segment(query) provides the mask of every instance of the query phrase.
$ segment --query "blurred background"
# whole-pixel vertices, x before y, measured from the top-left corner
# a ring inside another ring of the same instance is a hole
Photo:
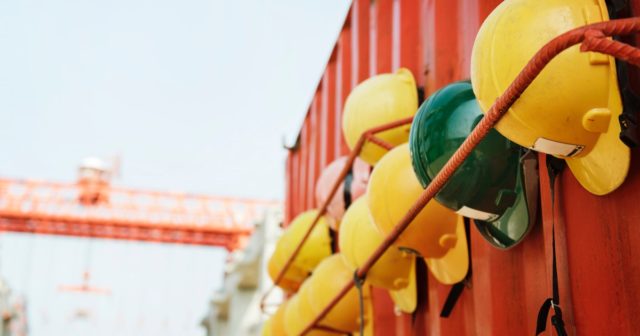
[[[284,145],[294,140],[351,2],[344,0],[319,1],[203,0],[171,1],[31,1],[7,0],[0,2],[0,184],[0,288],[0,309],[4,327],[1,335],[204,335],[214,328],[210,316],[224,313],[230,283],[239,283],[250,302],[261,281],[253,272],[263,269],[262,255],[278,232],[284,188]],[[246,328],[256,329],[262,317],[257,313],[247,315]],[[107,224],[108,229],[96,232],[95,223]]]

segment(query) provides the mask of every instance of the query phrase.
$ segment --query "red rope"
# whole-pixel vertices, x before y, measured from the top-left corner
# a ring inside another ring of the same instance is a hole
[[[625,48],[620,47],[619,43],[611,44],[598,41],[604,39],[591,31],[600,31],[604,36],[623,35],[640,32],[640,18],[630,18],[598,23],[574,29],[558,36],[549,42],[535,54],[503,94],[499,97],[467,138],[423,192],[404,216],[362,266],[357,271],[358,277],[364,277],[369,270],[380,257],[395,241],[417,215],[444,185],[473,150],[495,125],[539,74],[550,61],[562,51],[587,39],[597,39],[587,43],[586,50],[596,50],[617,57],[626,57],[634,64],[639,61],[638,51],[631,52]],[[320,320],[324,318],[333,307],[354,285],[354,281],[349,281],[340,291],[304,330],[301,335],[308,333]]]
[[[384,149],[389,150],[393,149],[394,145],[382,139],[375,136],[371,136],[368,140],[372,143],[373,143],[379,146]]]
[[[640,50],[634,47],[624,43],[610,39],[600,30],[589,30],[585,32],[585,38],[581,45],[580,50],[583,51],[593,51],[611,55],[617,58],[640,67]]]

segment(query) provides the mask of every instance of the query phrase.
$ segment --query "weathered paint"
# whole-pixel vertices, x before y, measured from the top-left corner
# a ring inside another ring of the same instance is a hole
[[[305,210],[316,206],[313,201],[313,187],[323,167],[337,157],[349,153],[340,130],[342,107],[350,89],[373,74],[390,72],[402,66],[410,69],[427,95],[450,82],[468,78],[471,48],[478,29],[483,20],[501,0],[462,0],[454,1],[418,0],[354,0],[350,11],[301,129],[298,147],[290,151],[286,165],[286,221]],[[640,225],[640,209],[638,205],[640,182],[638,149],[633,149],[630,176],[620,189],[605,197],[594,196],[583,190],[567,169],[563,174],[556,195],[556,231],[562,308],[570,334],[599,335],[607,334],[630,335],[640,330],[640,320],[634,317],[640,314]],[[484,241],[475,230],[471,231],[471,241],[473,275],[470,287],[465,290],[450,317],[446,319],[438,317],[449,290],[448,286],[440,285],[431,277],[420,285],[429,290],[415,316],[396,313],[386,292],[378,289],[373,292],[376,335],[530,335],[534,333],[538,308],[551,293],[551,195],[546,171],[541,168],[541,219],[523,243],[507,251],[497,250]],[[633,11],[640,14],[640,0],[631,0]],[[545,161],[544,155],[540,155],[542,168]],[[633,81],[636,85],[640,78],[636,76]]]

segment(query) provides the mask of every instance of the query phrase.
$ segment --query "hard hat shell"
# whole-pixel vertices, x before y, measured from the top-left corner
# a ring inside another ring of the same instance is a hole
[[[292,264],[300,269],[310,272],[325,258],[332,254],[330,230],[324,216],[321,216],[313,230],[298,254]],[[286,256],[290,256],[302,240],[305,234],[309,229],[314,220],[318,214],[318,210],[309,210],[297,216],[290,224],[285,231],[280,239]]]
[[[291,300],[287,300],[280,304],[275,313],[270,319],[271,321],[271,335],[275,336],[282,335],[286,335],[285,326],[285,312],[288,304]]]
[[[284,313],[284,324],[285,336],[299,336],[309,323],[311,323],[315,317],[314,312],[310,310],[310,306],[308,302],[308,291],[303,291],[302,289],[309,285],[307,280],[301,287],[300,291],[291,298]],[[309,332],[305,335],[314,336],[333,336],[340,335],[342,334],[314,329]]]
[[[359,158],[356,158],[350,173],[340,184],[334,196],[331,200],[326,211],[326,218],[329,225],[332,229],[337,231],[341,220],[347,207],[347,196],[352,203],[366,192],[366,186],[368,181],[370,166]],[[319,208],[324,203],[342,170],[347,162],[348,157],[342,156],[332,162],[326,167],[322,171],[317,181],[315,190],[316,204]]]
[[[309,237],[292,263],[285,273],[284,277],[277,286],[291,292],[297,290],[299,286],[320,261],[328,256],[332,254],[330,230],[324,217],[321,217],[311,233]],[[294,219],[277,242],[275,249],[268,263],[268,272],[273,282],[278,274],[299,244],[315,218],[318,214],[317,210],[310,210],[299,215]]]
[[[462,218],[449,209],[432,200],[423,208],[396,241],[395,246],[412,250],[420,254],[424,258],[435,277],[442,283],[449,284],[459,282],[465,277],[469,265],[466,240]],[[368,203],[372,218],[377,228],[385,235],[389,234],[393,228],[405,215],[413,204],[420,196],[423,190],[412,168],[408,144],[403,144],[393,149],[381,159],[372,172],[367,192]]]
[[[365,80],[352,90],[345,103],[343,115],[343,133],[348,146],[353,149],[362,134],[372,128],[413,116],[418,106],[418,97],[416,83],[410,70],[402,68],[391,74],[381,74]],[[377,137],[393,145],[397,145],[408,141],[409,125],[400,127],[376,134]],[[374,165],[387,151],[374,143],[366,142],[359,155],[365,162]]]
[[[366,281],[374,286],[390,290],[392,298],[399,309],[405,312],[410,313],[414,311],[417,305],[417,298],[415,270],[415,255],[392,247],[388,249],[376,262],[366,275]],[[345,261],[352,271],[362,266],[374,251],[384,240],[384,236],[380,233],[371,219],[366,197],[362,197],[352,204],[345,214],[339,232],[339,245],[341,253],[344,257]]]
[[[495,130],[491,131],[472,152],[436,196],[437,201],[463,216],[475,219],[475,223],[485,238],[496,247],[503,248],[512,247],[523,239],[535,222],[535,208],[530,214],[528,202],[537,202],[537,192],[534,199],[528,199],[524,189],[523,168],[520,164],[521,147],[505,138]],[[409,142],[413,167],[419,180],[423,187],[427,186],[466,139],[483,115],[476,100],[469,81],[461,81],[449,85],[432,94],[421,106],[412,125]],[[534,190],[538,191],[536,182]]]
[[[353,271],[347,266],[341,253],[337,253],[323,260],[309,279],[309,295],[311,308],[314,314],[319,314],[348,282],[353,280]],[[351,332],[359,330],[359,319],[360,313],[358,293],[356,288],[351,288],[321,321],[320,324],[336,329]],[[368,298],[368,292],[362,293]],[[364,291],[368,286],[363,286]]]
[[[629,166],[630,158],[629,149],[618,138],[620,127],[618,120],[622,107],[613,57],[593,52],[581,53],[578,46],[573,46],[554,58],[532,83],[498,123],[495,128],[506,137],[524,147],[565,158],[573,174],[585,189],[596,195],[606,194],[616,189],[625,179]],[[487,112],[498,96],[502,94],[533,55],[546,43],[560,34],[578,26],[608,20],[608,14],[604,0],[508,0],[499,5],[488,17],[480,28],[473,47],[471,62],[471,79],[476,96],[483,111]]]
[[[295,266],[291,265],[285,273],[283,277],[277,285],[287,292],[293,292],[297,291],[302,282],[308,277],[309,272],[302,270]],[[267,270],[271,280],[275,282],[276,278],[288,259],[287,250],[280,239],[276,244],[276,248],[267,263]]]
[[[272,331],[272,318],[269,318],[263,323],[261,335],[264,336],[272,336],[274,335]]]

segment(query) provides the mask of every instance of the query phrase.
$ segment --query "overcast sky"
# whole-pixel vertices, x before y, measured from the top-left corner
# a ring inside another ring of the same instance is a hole
[[[287,133],[296,133],[344,19],[348,5],[346,0],[316,1],[280,0],[276,1],[168,0],[147,1],[133,0],[89,1],[73,0],[42,1],[34,0],[0,0],[0,145],[0,174],[4,176],[73,180],[78,162],[87,155],[107,156],[122,155],[122,185],[259,197],[283,197],[284,152],[281,137]]]
[[[2,0],[0,6],[0,176],[74,181],[78,163],[84,156],[122,156],[122,177],[115,183],[133,187],[267,198],[283,198],[284,155],[282,136],[295,136],[346,14],[349,0],[314,1],[130,0]],[[196,323],[200,319],[212,291],[219,286],[225,253],[219,249],[152,244],[43,237],[7,235],[0,237],[0,272],[17,293],[27,293],[33,336],[114,335],[201,335]],[[112,289],[110,297],[89,297],[58,293],[58,285],[79,283],[88,264],[94,285]],[[89,309],[92,315],[86,321],[72,318],[78,309]]]

